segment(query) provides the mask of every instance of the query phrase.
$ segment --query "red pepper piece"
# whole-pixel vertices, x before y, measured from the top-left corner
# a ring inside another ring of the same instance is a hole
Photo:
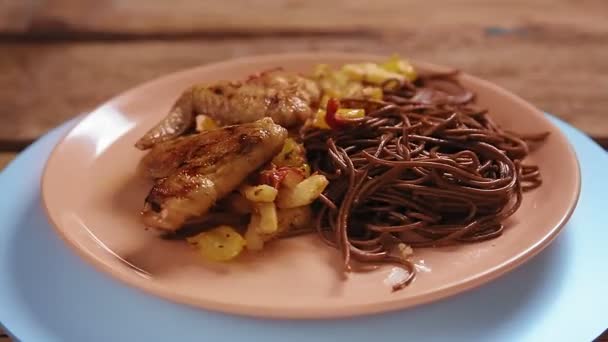
[[[284,167],[276,168],[273,163],[272,169],[265,170],[260,172],[260,184],[266,184],[278,189],[278,188],[290,171],[291,172],[295,172],[301,174],[304,179],[304,174],[302,170],[292,167]]]
[[[326,110],[326,115],[325,119],[328,126],[333,129],[337,129],[344,126],[344,122],[337,117],[337,112],[340,107],[340,101],[335,98],[330,98],[327,103]]]

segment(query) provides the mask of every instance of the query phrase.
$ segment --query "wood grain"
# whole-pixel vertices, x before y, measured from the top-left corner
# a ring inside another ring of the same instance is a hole
[[[606,118],[608,78],[601,76],[608,74],[608,33],[582,32],[559,26],[544,25],[521,27],[521,31],[496,34],[487,32],[481,28],[439,29],[388,34],[380,37],[282,37],[212,39],[173,41],[41,43],[0,43],[0,104],[0,140],[29,141],[74,115],[93,108],[105,100],[142,82],[176,70],[244,55],[299,51],[356,51],[389,54],[395,52],[417,59],[453,66],[487,79],[514,91],[540,108],[555,114],[591,135],[600,138],[608,136],[608,122]]]
[[[13,160],[16,155],[16,153],[4,152],[0,152],[0,171],[1,171]],[[2,334],[2,330],[0,328],[0,335]]]
[[[0,328],[0,342],[10,342],[11,340],[5,332]]]
[[[499,0],[413,1],[391,0],[339,0],[335,1],[313,0],[245,0],[221,1],[182,0],[174,1],[119,0],[47,0],[35,9],[30,25],[29,33],[35,32],[48,35],[70,32],[79,34],[100,32],[145,35],[153,33],[174,34],[245,32],[251,33],[270,32],[340,32],[402,30],[468,26],[472,23],[483,26],[504,26],[511,27],[528,24],[559,23],[563,25],[573,25],[585,30],[595,32],[608,30],[608,23],[605,16],[608,6],[608,2],[601,0],[569,1],[565,0]]]
[[[36,0],[0,0],[0,32],[13,33],[21,33],[28,30],[39,8]]]

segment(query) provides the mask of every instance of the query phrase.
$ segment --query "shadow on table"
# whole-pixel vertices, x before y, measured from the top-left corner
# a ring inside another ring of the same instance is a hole
[[[552,301],[551,294],[563,279],[560,274],[570,247],[568,229],[552,245],[531,261],[509,274],[478,289],[435,303],[400,312],[340,320],[275,321],[232,316],[185,307],[152,297],[124,285],[97,271],[82,261],[64,245],[48,224],[37,203],[33,203],[25,215],[8,252],[13,261],[13,277],[31,314],[48,333],[64,341],[121,340],[158,340],[171,333],[179,341],[248,338],[254,337],[262,341],[305,340],[311,341],[360,340],[414,340],[421,338],[428,340],[491,340],[496,336],[504,336],[508,330],[516,341],[517,331],[526,331],[539,321],[534,319],[536,309]]]

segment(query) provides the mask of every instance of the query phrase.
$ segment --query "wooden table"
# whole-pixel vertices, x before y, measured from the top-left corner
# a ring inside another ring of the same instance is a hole
[[[0,169],[22,149],[45,132],[77,114],[89,110],[110,97],[142,82],[172,71],[243,55],[298,51],[352,51],[390,54],[396,52],[410,58],[451,65],[501,85],[577,127],[606,147],[608,140],[608,0],[571,1],[567,0],[457,0],[453,1],[353,0],[324,1],[316,0],[157,1],[137,0],[0,0]],[[602,339],[608,342],[608,333]]]

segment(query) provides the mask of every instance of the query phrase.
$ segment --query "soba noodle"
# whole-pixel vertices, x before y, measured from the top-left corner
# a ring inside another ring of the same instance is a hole
[[[421,75],[415,83],[392,80],[383,83],[384,97],[382,101],[353,99],[331,100],[327,111],[335,111],[338,106],[349,108],[365,108],[367,115],[361,119],[340,121],[340,126],[330,130],[321,130],[308,126],[303,128],[301,133],[312,169],[326,176],[330,181],[318,204],[316,229],[325,242],[341,251],[345,269],[349,271],[353,261],[368,263],[397,263],[409,270],[409,277],[393,287],[396,291],[414,280],[415,265],[399,253],[405,244],[414,247],[431,247],[486,240],[500,236],[504,229],[504,221],[520,207],[523,192],[542,185],[538,166],[522,163],[534,143],[544,140],[547,135],[522,136],[500,128],[492,119],[487,111],[474,107],[474,94],[460,85],[454,73]]]

